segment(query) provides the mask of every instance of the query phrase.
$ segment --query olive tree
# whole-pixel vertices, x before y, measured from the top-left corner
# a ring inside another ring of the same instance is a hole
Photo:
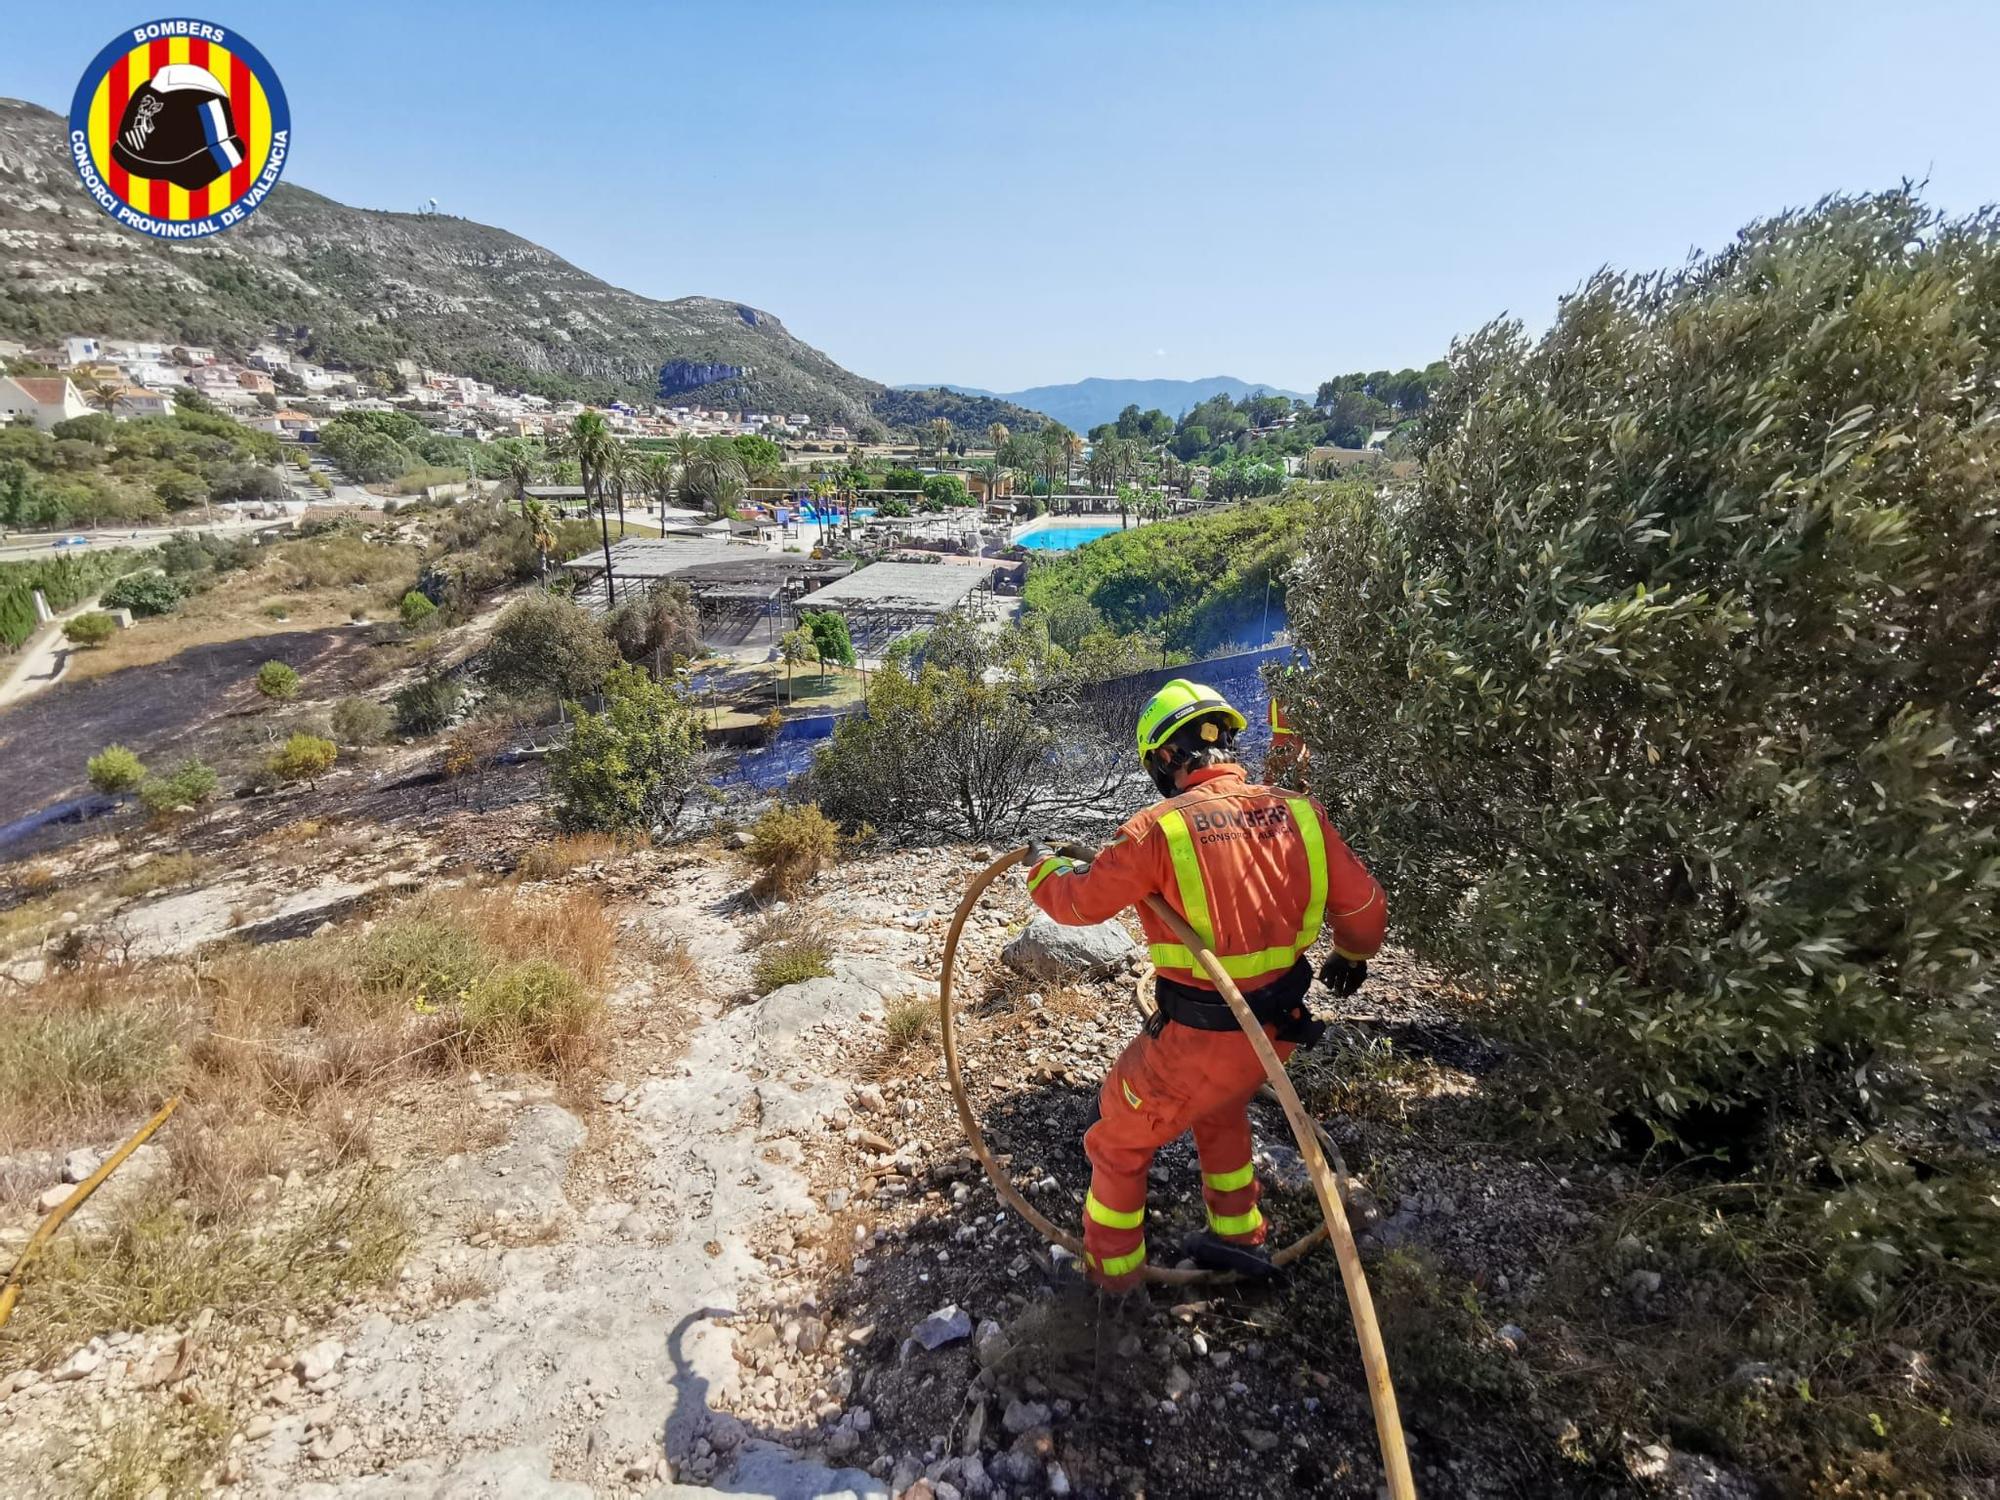
[[[2000,469],[2000,225],[1991,214],[1947,223],[1901,192],[1840,199],[1749,227],[1727,251],[1666,275],[1594,277],[1537,342],[1502,322],[1461,343],[1420,431],[1421,477],[1406,490],[1340,492],[1293,576],[1290,619],[1313,664],[1288,685],[1339,819],[1385,878],[1398,932],[1488,985],[1548,1070],[1547,1116],[1597,1130],[1623,1116],[1664,1136],[1707,1130],[1742,1161],[1840,1185],[1825,1213],[1849,1235],[1860,1284],[1894,1259],[1885,1233],[1945,1255],[1955,1234],[2000,1245],[2000,1220],[1970,1144],[1996,1078],[1993,954],[2000,950],[2000,565],[1993,477]]]

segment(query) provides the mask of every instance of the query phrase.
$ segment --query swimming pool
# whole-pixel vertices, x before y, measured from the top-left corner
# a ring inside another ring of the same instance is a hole
[[[1067,526],[1040,526],[1015,538],[1016,545],[1039,551],[1062,551],[1073,550],[1089,542],[1122,529],[1117,523]]]

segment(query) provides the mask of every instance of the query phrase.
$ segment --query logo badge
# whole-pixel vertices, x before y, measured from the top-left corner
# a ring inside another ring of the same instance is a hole
[[[211,23],[189,19],[166,19],[127,29],[100,52],[78,85],[69,116],[69,147],[79,178],[98,206],[122,226],[164,240],[194,240],[221,232],[240,223],[264,201],[281,176],[289,149],[289,112],[283,88],[267,60],[241,36]]]

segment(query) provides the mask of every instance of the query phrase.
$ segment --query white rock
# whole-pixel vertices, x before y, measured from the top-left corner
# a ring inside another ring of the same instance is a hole
[[[73,1188],[68,1185],[56,1185],[45,1190],[38,1199],[38,1206],[41,1212],[46,1213],[56,1209],[71,1195]]]
[[[293,1372],[301,1382],[309,1383],[322,1379],[338,1368],[345,1351],[340,1341],[328,1339],[314,1344],[297,1355],[293,1363]]]
[[[75,1184],[85,1180],[98,1168],[101,1159],[96,1152],[88,1148],[78,1148],[65,1155],[62,1170],[62,1180],[66,1183]]]
[[[92,1374],[104,1363],[105,1354],[90,1344],[76,1350],[50,1374],[50,1380],[57,1382],[66,1382],[80,1380]]]

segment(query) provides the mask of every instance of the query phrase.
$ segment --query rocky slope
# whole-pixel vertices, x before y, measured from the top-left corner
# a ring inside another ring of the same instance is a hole
[[[193,245],[171,245],[117,228],[88,201],[65,154],[61,118],[26,101],[0,99],[0,246],[8,269],[0,282],[0,336],[35,343],[77,333],[174,339],[243,351],[279,332],[286,342],[334,368],[379,369],[401,358],[551,397],[654,399],[664,366],[683,366],[669,383],[676,402],[811,414],[851,425],[871,416],[906,427],[942,414],[980,432],[995,418],[1033,427],[1040,419],[1002,404],[910,396],[856,375],[791,335],[772,313],[704,296],[658,301],[611,286],[517,235],[463,219],[352,208],[287,182],[241,228]]]

